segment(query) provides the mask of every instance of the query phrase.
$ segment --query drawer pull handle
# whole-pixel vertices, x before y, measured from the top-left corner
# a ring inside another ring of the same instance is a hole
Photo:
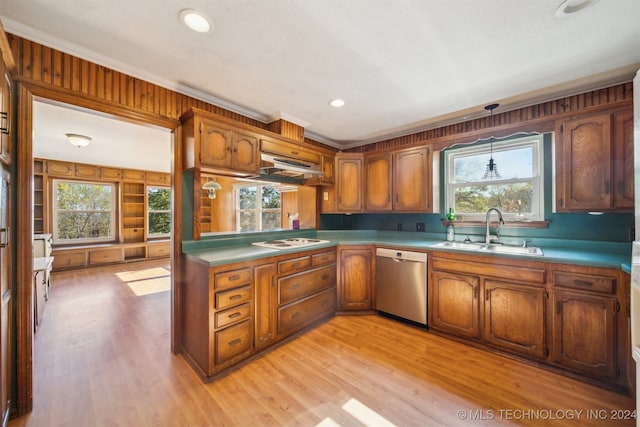
[[[243,341],[239,338],[236,339],[228,343],[229,346],[234,346],[241,343]]]
[[[240,279],[240,275],[236,275],[238,274],[231,276],[229,276],[229,281],[235,281]]]
[[[326,280],[330,277],[329,276],[328,274],[324,274],[322,277],[322,280]]]
[[[300,312],[296,312],[292,314],[291,317],[293,319],[295,319],[299,317],[301,313]]]
[[[575,281],[574,279],[574,284],[578,286],[582,286],[589,287],[593,286],[593,284],[592,282],[576,279]]]
[[[296,262],[292,264],[293,269],[294,268],[296,268],[300,267],[300,263],[298,262]]]
[[[233,313],[228,316],[230,319],[238,317],[242,315],[242,313],[240,312],[237,312]]]
[[[1,133],[9,135],[9,120],[8,113],[6,112],[0,112],[0,129]]]
[[[228,298],[231,300],[235,300],[243,298],[241,294],[235,294],[237,295],[233,295]]]
[[[300,284],[296,284],[292,286],[292,289],[296,289],[300,288],[301,285]]]

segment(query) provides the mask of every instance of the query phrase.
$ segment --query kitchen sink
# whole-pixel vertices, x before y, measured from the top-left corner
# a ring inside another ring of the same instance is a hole
[[[488,252],[502,254],[527,255],[538,256],[543,256],[544,254],[541,248],[535,247],[514,246],[501,244],[488,244],[476,242],[465,242],[445,241],[436,244],[432,247],[460,250],[479,252]]]

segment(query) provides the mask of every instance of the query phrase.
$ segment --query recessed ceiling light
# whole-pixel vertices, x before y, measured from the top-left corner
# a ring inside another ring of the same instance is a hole
[[[345,103],[344,100],[340,99],[333,99],[329,101],[329,105],[336,108],[340,108],[340,107],[344,106]]]
[[[574,14],[591,6],[595,4],[599,0],[564,0],[556,10],[555,15],[558,17],[565,17],[569,15]]]
[[[179,15],[181,20],[186,26],[192,30],[197,32],[204,33],[210,31],[212,25],[207,17],[200,12],[193,9],[183,9]]]

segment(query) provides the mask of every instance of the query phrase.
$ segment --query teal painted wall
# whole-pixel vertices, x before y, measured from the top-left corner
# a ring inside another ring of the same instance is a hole
[[[508,224],[500,227],[499,234],[502,237],[526,238],[537,239],[541,238],[619,242],[630,242],[630,230],[634,225],[634,213],[607,213],[600,215],[591,215],[587,213],[552,213],[552,136],[548,133],[544,138],[545,174],[545,219],[551,222],[547,228],[534,229],[524,228],[509,228]],[[444,213],[426,214],[408,214],[390,213],[388,214],[353,214],[349,215],[335,214],[324,214],[320,216],[320,229],[327,230],[359,230],[416,231],[416,223],[425,223],[425,233],[441,233],[444,241],[445,237],[445,226],[441,221],[444,217]],[[460,240],[467,236],[474,240],[482,240],[485,231],[483,227],[458,227],[456,234]],[[440,200],[440,205],[444,207],[444,200]],[[442,175],[439,182],[445,182]]]

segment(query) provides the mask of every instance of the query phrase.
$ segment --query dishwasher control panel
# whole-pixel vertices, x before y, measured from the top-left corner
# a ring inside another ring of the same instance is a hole
[[[427,263],[427,253],[414,252],[392,249],[380,248],[376,248],[376,255],[381,257],[399,259],[408,260],[406,261],[422,262]]]

